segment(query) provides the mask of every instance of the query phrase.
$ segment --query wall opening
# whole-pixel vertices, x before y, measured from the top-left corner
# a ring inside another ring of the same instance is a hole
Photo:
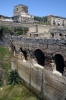
[[[62,37],[64,35],[61,33],[58,35]]]
[[[56,25],[56,21],[54,17],[53,20],[53,25]]]
[[[38,49],[34,51],[34,53],[36,57],[37,61],[39,65],[44,66],[45,62],[45,58],[44,53],[40,50]]]
[[[14,47],[15,52],[16,50],[14,45]]]
[[[66,34],[65,37],[66,39]]]
[[[58,54],[57,53],[54,57],[56,65],[56,70],[63,74],[64,68],[64,60],[62,56],[63,55]]]
[[[12,43],[11,48],[12,52],[16,51],[16,49],[14,45]]]
[[[51,33],[51,37],[54,38],[54,33]]]
[[[21,47],[20,50],[23,54],[25,58],[26,61],[27,59],[27,55],[26,51],[23,51]]]

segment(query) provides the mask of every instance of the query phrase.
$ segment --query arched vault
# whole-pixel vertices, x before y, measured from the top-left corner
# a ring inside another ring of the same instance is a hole
[[[38,49],[34,51],[34,54],[36,58],[39,65],[44,66],[45,62],[45,57],[43,52],[39,49]]]

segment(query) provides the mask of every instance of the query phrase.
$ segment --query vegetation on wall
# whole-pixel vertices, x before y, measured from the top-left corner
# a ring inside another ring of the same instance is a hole
[[[28,27],[10,27],[12,28],[4,26],[0,26],[0,38],[1,38],[7,34],[8,33],[10,35],[23,35],[21,34],[25,35],[27,33],[28,29]]]
[[[4,47],[0,47],[0,67],[1,71],[0,76],[0,86],[8,84],[13,85],[20,84],[20,78],[18,73],[17,70],[11,70],[11,62],[12,54],[10,50],[9,52],[9,49]]]
[[[28,31],[28,27],[16,27],[15,26],[14,31],[16,34],[17,35],[25,35]]]
[[[49,22],[47,17],[44,17],[34,16],[34,20],[38,22],[35,23],[41,24],[50,25],[50,22]]]
[[[11,61],[12,55],[11,51],[8,50],[10,49],[3,47],[0,46],[0,100],[39,100],[39,98],[38,98],[27,89],[20,84],[21,82],[21,78],[19,76],[18,72],[15,70],[11,70]]]
[[[1,68],[0,75],[0,84],[3,85],[7,84],[8,82],[8,76],[9,72],[11,69],[11,59],[12,55],[11,51],[8,50],[10,49],[3,47],[0,46],[0,70]]]

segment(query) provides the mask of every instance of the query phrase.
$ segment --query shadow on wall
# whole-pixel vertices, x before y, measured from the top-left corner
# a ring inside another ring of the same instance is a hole
[[[44,66],[45,62],[45,57],[43,52],[39,49],[38,49],[34,51],[35,56],[39,65]]]
[[[21,47],[20,50],[23,54],[25,58],[26,61],[27,59],[27,55],[26,51],[23,51]]]
[[[11,43],[11,48],[12,52],[16,51],[16,49],[14,45],[12,44]]]

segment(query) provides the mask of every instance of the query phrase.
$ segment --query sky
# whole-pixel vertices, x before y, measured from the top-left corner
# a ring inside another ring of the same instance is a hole
[[[51,14],[54,15],[59,16],[66,17],[66,0],[0,0],[0,15],[2,15],[12,17],[13,15],[14,6],[21,4],[28,6],[28,13],[35,16],[40,16],[41,17],[46,16]]]

